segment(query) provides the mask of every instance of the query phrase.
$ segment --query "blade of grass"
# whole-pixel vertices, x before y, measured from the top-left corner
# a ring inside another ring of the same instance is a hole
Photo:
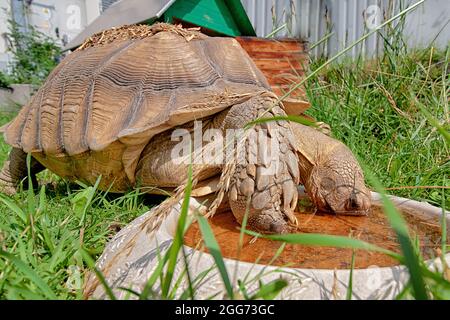
[[[191,300],[194,300],[195,298],[195,290],[194,290],[192,281],[189,269],[189,264],[187,258],[187,254],[186,254],[184,246],[182,246],[182,252],[184,260],[185,265],[186,275],[188,282],[188,290]]]
[[[286,115],[288,116],[276,116],[265,118],[259,118],[250,122],[247,123],[245,127],[247,129],[254,125],[267,122],[274,121],[282,121],[282,120],[295,122],[298,123],[309,126],[317,127],[316,123],[305,118],[300,116],[290,115]]]
[[[31,176],[31,153],[28,153],[27,156],[26,161],[27,165],[28,185],[27,195],[28,215],[32,215],[35,211],[35,198],[34,189]]]
[[[420,5],[424,3],[425,0],[421,0],[403,10],[391,18],[387,20],[369,32],[364,35],[356,41],[349,46],[345,48],[321,65],[307,76],[299,82],[293,86],[282,96],[277,100],[282,101],[287,97],[296,90],[307,81],[313,77],[317,74],[323,69],[330,64],[349,51],[360,43],[364,41],[372,35],[372,34],[376,33],[383,28],[394,21],[404,16],[409,12],[415,9]]]
[[[271,266],[274,262],[281,254],[284,251],[286,244],[284,241],[277,250],[276,252],[269,262],[266,264],[264,266],[253,279],[249,279],[255,265],[258,261],[255,261],[255,262],[247,272],[244,277],[243,283],[250,283],[256,279],[261,277],[269,266]]]
[[[404,258],[404,263],[408,269],[411,278],[415,299],[425,300],[429,298],[428,297],[421,271],[419,258],[416,254],[410,238],[406,222],[396,209],[394,205],[385,194],[383,187],[380,182],[367,167],[365,167],[366,177],[380,195],[384,210],[385,213],[392,228],[396,233]]]
[[[107,283],[105,278],[101,271],[95,266],[95,262],[89,254],[84,248],[80,248],[80,252],[84,260],[90,269],[94,271],[98,279],[102,285],[108,297],[112,300],[117,300],[111,288]]]
[[[71,232],[69,230],[65,230],[62,234],[58,244],[54,251],[53,255],[49,261],[49,263],[48,267],[50,272],[54,272],[54,268],[64,259],[65,259],[65,252],[63,252],[67,250],[67,245],[72,236]]]
[[[132,295],[136,297],[139,297],[140,295],[139,293],[131,289],[131,288],[120,287],[117,289],[119,289],[128,293],[128,297],[129,299],[129,295]],[[126,297],[125,301],[127,299]]]
[[[197,220],[198,218],[198,223],[201,231],[204,242],[209,252],[213,257],[221,276],[224,285],[227,293],[230,299],[234,299],[234,294],[232,285],[226,268],[224,262],[219,246],[215,238],[211,228],[207,220],[202,216],[198,214]]]
[[[244,282],[239,279],[238,278],[237,282],[239,290],[244,298],[246,300],[250,300],[250,298],[247,292],[247,290]]]
[[[255,295],[251,296],[250,300],[260,299],[261,298],[265,300],[271,300],[275,298],[280,292],[283,289],[288,285],[287,281],[283,279],[276,279],[274,280],[261,286],[260,287],[258,291]]]
[[[423,114],[430,123],[431,125],[435,127],[438,131],[444,138],[448,146],[449,144],[450,146],[450,133],[443,127],[439,124],[438,120],[436,120],[422,104],[416,99],[415,98],[416,105],[420,110],[422,114]]]
[[[164,256],[164,257],[159,259],[157,266],[148,280],[146,284],[139,297],[140,300],[144,300],[148,298],[149,294],[152,293],[153,295],[153,287],[156,282],[161,276],[163,272],[163,269],[169,258],[169,256],[170,250],[168,250]]]
[[[267,35],[266,34],[265,38],[269,38],[274,36],[275,34],[284,29],[287,25],[285,22],[284,24],[275,29]]]
[[[242,248],[243,248],[244,236],[245,235],[244,230],[246,229],[248,217],[250,206],[251,197],[247,197],[245,213],[242,221],[239,236],[237,252],[235,265],[233,273],[233,282],[234,280],[235,282],[238,277],[239,262]]]
[[[176,293],[182,283],[183,279],[186,275],[186,269],[183,269],[178,275],[174,282],[173,286],[172,287],[166,298],[167,298],[170,300],[175,300],[176,298]],[[192,291],[191,290],[188,285],[188,291]]]
[[[54,254],[55,246],[55,245],[50,235],[48,228],[47,216],[44,214],[45,215],[41,216],[40,222],[42,233],[44,240],[44,241],[47,246],[52,256]]]
[[[40,289],[47,298],[54,300],[58,299],[57,298],[53,291],[43,279],[30,267],[20,259],[13,255],[0,249],[0,256],[2,256],[8,260],[16,266],[17,270],[23,274]]]
[[[45,185],[43,185],[40,190],[39,195],[39,201],[38,208],[36,214],[36,218],[43,212],[47,202],[46,199],[46,192]]]
[[[443,189],[442,190],[442,203],[441,205],[442,209],[441,228],[441,248],[443,258],[446,254],[447,240],[447,212],[445,209],[445,193]]]
[[[195,290],[201,286],[201,282],[206,278],[206,276],[216,267],[212,266],[204,270],[198,274],[197,275],[193,281],[194,293],[195,291]],[[191,296],[191,294],[189,291],[192,289],[188,288],[180,295],[180,300],[184,300]]]
[[[25,212],[12,200],[8,197],[0,193],[0,201],[4,204],[20,218],[25,225],[27,222],[27,217]]]
[[[246,229],[247,234],[263,238],[295,244],[309,245],[314,246],[324,246],[354,249],[359,249],[380,252],[385,254],[401,262],[403,261],[403,257],[400,255],[390,250],[359,240],[341,236],[318,234],[311,233],[305,234],[287,234],[267,235],[263,235]]]
[[[443,275],[446,280],[450,280],[450,270],[448,264],[446,260],[447,246],[447,212],[445,209],[445,202],[446,200],[444,191],[442,188],[442,201],[441,205],[442,209],[441,222],[441,257],[440,255],[442,266],[443,264]],[[446,179],[444,176],[444,183],[446,183]]]
[[[354,249],[353,251],[351,261],[351,267],[350,271],[348,284],[347,288],[346,297],[347,300],[351,300],[352,299],[353,291],[353,272],[355,265],[355,261],[356,253]]]
[[[79,227],[84,226],[87,212],[88,209],[91,204],[97,190],[102,177],[103,176],[99,175],[93,187],[90,187],[86,190],[88,190],[87,195],[86,202],[82,212],[82,216],[80,220]]]
[[[189,209],[190,196],[192,188],[192,164],[190,164],[188,168],[188,177],[186,187],[184,193],[184,197],[183,202],[181,208],[181,212],[178,221],[177,225],[176,234],[173,242],[169,251],[169,257],[167,269],[166,273],[162,287],[162,294],[165,298],[169,293],[170,287],[172,280],[175,268],[177,262],[177,258],[183,244],[183,238],[185,230],[186,222]]]
[[[334,32],[330,32],[327,34],[321,39],[315,43],[311,44],[309,50],[311,53],[313,49],[325,42],[332,36],[336,33]]]
[[[411,284],[409,281],[404,287],[398,294],[395,298],[397,300],[401,300],[405,299],[407,295],[408,295],[411,290]]]

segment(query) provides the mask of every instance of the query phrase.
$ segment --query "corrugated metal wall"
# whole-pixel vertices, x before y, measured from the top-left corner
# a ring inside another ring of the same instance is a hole
[[[300,37],[309,41],[310,46],[319,43],[310,52],[315,56],[323,55],[330,57],[358,39],[369,31],[370,26],[382,23],[386,17],[390,17],[399,10],[416,1],[394,0],[241,0],[259,36],[266,36],[279,26],[287,25],[275,35],[282,36]],[[404,34],[411,46],[426,45],[433,40],[440,31],[437,43],[442,47],[446,46],[450,40],[450,0],[427,0],[425,3],[407,17]],[[360,45],[354,48],[349,54],[354,57],[361,54],[367,58],[379,54],[383,48],[381,35],[372,35]],[[417,35],[421,35],[420,40]]]
[[[101,10],[104,11],[107,9],[113,4],[119,1],[120,0],[101,0]]]

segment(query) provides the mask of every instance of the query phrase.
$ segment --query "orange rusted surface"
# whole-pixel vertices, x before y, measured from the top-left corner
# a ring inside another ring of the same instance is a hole
[[[371,215],[367,217],[343,216],[320,214],[296,213],[300,225],[299,232],[304,233],[316,233],[347,236],[351,236],[393,251],[400,252],[396,237],[385,216],[379,208],[375,208]],[[282,242],[273,241],[260,238],[253,242],[251,236],[244,235],[243,245],[238,258],[239,226],[235,221],[232,212],[218,214],[209,221],[217,240],[225,257],[253,263],[257,261],[261,264],[266,264],[271,261]],[[300,245],[287,244],[280,256],[274,261],[272,265],[302,268],[329,269],[345,269],[351,267],[352,250],[329,247],[316,247]],[[411,232],[419,237],[421,245],[421,252],[427,259],[435,256],[435,249],[439,248],[441,239],[440,226],[420,220],[411,215],[403,214],[409,225]],[[395,260],[381,253],[356,250],[355,268],[366,268],[370,266],[392,266],[398,264]],[[200,230],[195,222],[189,229],[185,236],[185,244],[191,247],[202,246]]]

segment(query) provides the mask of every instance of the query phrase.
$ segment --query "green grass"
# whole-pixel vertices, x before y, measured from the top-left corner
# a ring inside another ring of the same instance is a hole
[[[106,243],[116,232],[121,227],[137,216],[147,211],[152,204],[136,191],[122,196],[108,195],[102,192],[94,192],[93,188],[69,184],[55,178],[52,184],[43,185],[38,193],[23,191],[12,197],[0,195],[0,299],[38,299],[43,298],[82,299],[82,288],[86,271],[85,253],[97,258],[103,250]],[[54,178],[54,176],[47,173],[40,176]],[[5,152],[8,148],[2,142],[1,146]]]
[[[448,132],[450,128],[449,98],[449,88],[450,82],[448,52],[428,48],[408,54],[389,55],[382,59],[365,63],[361,61],[335,64],[323,70],[319,74],[306,84],[308,97],[312,107],[307,113],[319,120],[331,125],[333,136],[342,141],[378,176],[385,188],[396,188],[387,193],[419,200],[425,200],[440,207],[442,200],[442,189],[428,186],[445,186],[450,189],[450,160],[449,145],[445,143],[445,137],[433,125],[421,111],[421,106],[434,118],[444,131]],[[446,209],[450,209],[450,197],[445,200]],[[313,64],[314,69],[320,62]]]
[[[10,151],[11,147],[4,142],[3,134],[0,134],[0,163],[3,163],[7,159],[9,151]],[[0,126],[4,125],[5,124],[14,118],[16,114],[14,113],[1,113],[0,111]]]
[[[69,194],[63,188],[56,192],[47,191],[44,186],[42,192],[35,196],[37,207],[31,214],[27,209],[27,194],[23,192],[9,199],[10,203],[16,205],[20,215],[13,211],[3,202],[0,208],[0,250],[11,253],[25,264],[30,266],[39,277],[48,285],[58,298],[62,299],[81,298],[81,291],[86,269],[83,259],[81,249],[86,248],[89,254],[96,258],[102,252],[106,243],[115,233],[117,229],[149,209],[149,205],[140,197],[135,206],[132,193],[121,197],[110,196],[103,199],[102,193],[97,193],[86,212],[84,226],[80,227],[83,217],[83,212],[78,210],[73,200],[87,189],[76,191],[74,187]],[[41,296],[46,296],[34,281],[30,281],[30,276],[8,260],[0,258],[0,297],[9,299],[32,298],[26,294],[32,292]],[[19,217],[24,215],[25,221]],[[0,200],[7,198],[3,196]]]

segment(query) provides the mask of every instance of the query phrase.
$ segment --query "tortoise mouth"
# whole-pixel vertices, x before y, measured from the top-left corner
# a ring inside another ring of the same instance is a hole
[[[343,210],[334,210],[331,205],[327,202],[326,203],[325,208],[322,209],[325,213],[338,215],[349,216],[368,216],[372,210],[372,208],[370,207],[363,209],[347,210],[349,209]]]
[[[332,211],[337,215],[354,216],[368,216],[370,213],[371,211],[370,207],[369,209],[361,210],[352,210]]]

